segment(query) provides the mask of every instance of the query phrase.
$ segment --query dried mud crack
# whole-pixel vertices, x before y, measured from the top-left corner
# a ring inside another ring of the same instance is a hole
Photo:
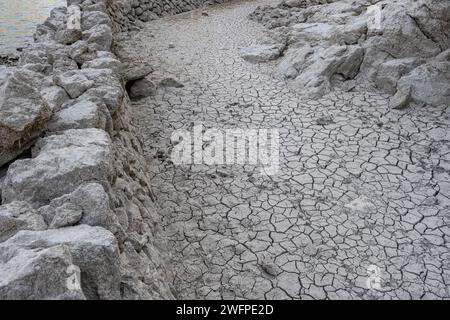
[[[171,282],[177,299],[271,299],[450,298],[449,210],[450,202],[450,112],[446,107],[414,108],[393,111],[389,106],[389,96],[369,91],[335,92],[318,99],[306,99],[289,88],[286,83],[275,71],[275,63],[251,64],[240,57],[240,49],[269,40],[263,26],[246,18],[259,5],[277,2],[263,1],[235,2],[210,8],[207,14],[197,11],[173,17],[167,17],[147,23],[144,29],[118,44],[118,53],[123,61],[140,61],[152,66],[156,70],[151,77],[176,79],[177,85],[158,86],[154,96],[133,102],[133,111],[145,143],[152,185],[163,221],[164,232],[170,245]],[[280,132],[281,173],[272,177],[260,176],[253,166],[176,166],[170,161],[172,132],[178,129],[190,130],[195,122],[201,122],[207,128],[277,128]],[[367,284],[373,265],[380,269],[381,286],[379,290],[368,289]]]

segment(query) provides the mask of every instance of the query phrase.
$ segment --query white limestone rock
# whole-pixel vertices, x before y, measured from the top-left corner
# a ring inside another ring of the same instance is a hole
[[[11,203],[0,206],[0,242],[7,240],[21,230],[44,230],[48,227],[42,216],[37,213],[28,203],[24,202],[13,202]]]
[[[28,70],[20,69],[14,71],[4,80],[0,90],[0,166],[12,160],[29,147],[39,135],[45,131],[52,114],[52,109],[42,98],[39,89],[44,80],[42,75],[36,73]]]
[[[123,68],[122,63],[118,60],[114,58],[108,57],[102,57],[104,58],[99,58],[93,59],[87,62],[82,65],[82,69],[109,69],[113,70],[117,75],[121,74]]]
[[[82,184],[95,181],[107,187],[109,178],[111,174],[111,150],[109,136],[105,131],[97,129],[84,129],[80,130],[67,130],[60,134],[52,135],[38,141],[36,146],[33,150],[33,158],[15,161],[9,168],[2,192],[3,203],[10,203],[14,201],[28,201],[36,208],[46,205],[53,199],[72,192]]]
[[[119,288],[120,281],[119,258],[119,252],[116,239],[110,232],[100,227],[92,227],[84,225],[79,226],[41,231],[21,231],[7,241],[0,244],[0,258],[1,268],[10,261],[11,257],[19,255],[21,250],[40,250],[57,246],[65,246],[72,257],[73,265],[78,266],[81,272],[81,287],[84,294],[87,299],[117,299],[120,297]],[[45,288],[53,277],[51,275],[51,269],[47,269],[48,263],[43,263],[44,270],[36,270],[37,278],[29,278],[29,285],[37,288],[39,293],[39,288]],[[66,266],[65,270],[67,270],[67,258],[68,254],[66,254]],[[55,268],[56,272],[63,268]],[[24,261],[29,261],[27,256]]]
[[[90,88],[92,88],[95,84],[94,80],[90,80],[80,71],[68,71],[64,73],[59,74],[54,77],[55,84],[65,89],[65,90],[72,99],[78,98],[80,96]]]
[[[272,60],[278,59],[281,55],[285,47],[284,45],[280,44],[263,44],[261,45],[243,48],[241,50],[241,57],[245,60],[249,62],[254,63],[266,62]]]
[[[106,51],[110,51],[113,39],[112,34],[112,29],[107,25],[103,24],[99,24],[92,27],[91,29],[83,31],[83,39],[89,44],[94,44],[98,50]]]
[[[98,11],[90,11],[84,12],[83,10],[82,21],[82,30],[88,30],[97,25],[102,24],[106,25],[110,27],[112,26],[112,23],[110,18],[109,15],[104,12]]]
[[[60,109],[60,108],[63,104],[69,100],[69,96],[67,94],[65,90],[60,87],[56,86],[50,86],[43,88],[40,92],[42,98],[54,112]]]
[[[97,183],[88,183],[81,186],[71,193],[55,199],[47,206],[42,207],[38,209],[39,213],[50,226],[61,227],[52,225],[57,221],[62,221],[62,218],[69,215],[75,218],[71,221],[71,225],[78,224],[83,224],[93,226],[100,226],[110,231],[115,234],[119,231],[120,227],[114,214],[110,208],[110,199],[103,186]],[[69,224],[63,225],[68,226]]]
[[[73,262],[72,256],[67,246],[63,245],[57,245],[46,248],[37,248],[31,244],[28,248],[15,247],[10,249],[0,245],[0,291],[0,299],[5,300],[85,300],[86,298],[81,287],[81,280],[80,269]]]
[[[74,103],[72,102],[62,107],[60,111],[55,114],[49,124],[49,131],[56,132],[71,129],[85,129],[94,128],[106,130],[112,130],[112,120],[109,111],[103,102],[94,103],[94,102],[87,100],[81,100]]]
[[[398,82],[398,91],[411,91],[411,99],[415,102],[421,104],[426,104],[436,106],[445,105],[450,106],[450,61],[438,61],[434,60],[418,67],[408,74],[402,77]]]

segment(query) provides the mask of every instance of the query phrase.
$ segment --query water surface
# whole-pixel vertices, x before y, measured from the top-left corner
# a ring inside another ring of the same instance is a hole
[[[17,47],[22,47],[31,42],[32,42],[32,36],[38,23],[42,23],[48,16],[52,8],[60,6],[65,6],[66,2],[65,0],[0,0],[0,54],[14,52]]]

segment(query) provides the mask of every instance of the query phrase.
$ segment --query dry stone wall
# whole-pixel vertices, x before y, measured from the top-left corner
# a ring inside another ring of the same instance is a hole
[[[142,22],[147,22],[156,19],[161,16],[177,14],[200,8],[212,4],[223,3],[230,0],[121,0],[117,1],[111,0],[107,0],[109,10],[114,22],[114,26],[117,31],[142,27]]]
[[[158,229],[159,218],[146,172],[141,143],[137,136],[129,115],[130,104],[123,75],[127,72],[111,50],[115,22],[110,17],[111,3],[103,0],[68,0],[67,7],[54,9],[48,19],[36,29],[34,44],[24,50],[16,67],[0,66],[0,299],[172,299],[173,295],[165,279],[169,272],[162,252],[166,251]]]

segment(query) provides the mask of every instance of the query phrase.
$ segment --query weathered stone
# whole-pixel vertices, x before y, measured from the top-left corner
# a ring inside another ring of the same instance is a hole
[[[116,218],[110,207],[108,195],[100,184],[96,183],[89,183],[81,186],[71,193],[51,201],[50,205],[40,208],[38,211],[49,225],[51,226],[54,221],[59,219],[61,212],[67,212],[74,217],[72,224],[84,224],[92,226],[100,226],[116,234],[118,232],[119,228]]]
[[[241,49],[241,55],[243,59],[249,62],[253,63],[266,62],[272,60],[278,59],[281,55],[285,47],[284,45],[278,44],[266,44],[262,45],[250,47]]]
[[[104,24],[95,25],[95,26],[88,30],[83,31],[83,39],[89,44],[94,44],[98,50],[108,51],[111,49],[112,41],[112,31],[110,27]]]
[[[95,85],[94,81],[90,80],[80,71],[68,71],[64,73],[55,76],[54,80],[57,85],[65,89],[69,96],[74,99],[81,95],[87,90]]]
[[[168,87],[181,88],[185,86],[182,83],[175,79],[170,77],[168,77],[159,81],[159,85],[163,87]]]
[[[12,202],[12,203],[0,206],[0,242],[7,240],[21,230],[44,230],[48,227],[42,216],[37,213],[28,203],[24,202]]]
[[[63,245],[56,245],[44,249],[31,246],[28,248],[22,248],[18,247],[11,249],[0,246],[0,292],[0,299],[5,300],[85,300],[86,298],[81,288],[81,282],[80,269],[73,262],[71,254],[67,246]]]
[[[126,82],[132,81],[139,80],[144,78],[153,72],[154,70],[151,66],[147,65],[134,65],[127,67],[124,73],[124,78]]]
[[[83,215],[82,210],[78,207],[74,205],[67,204],[58,208],[53,218],[49,224],[49,229],[54,229],[66,227],[73,226],[79,223]]]
[[[411,97],[416,103],[427,104],[436,106],[443,105],[450,105],[450,61],[432,61],[418,67],[408,74],[402,77],[398,82],[399,91],[407,91],[409,87],[411,91]]]
[[[88,30],[92,28],[97,25],[104,24],[110,27],[112,23],[110,18],[106,13],[98,11],[89,11],[84,13],[83,12],[82,26],[82,30]]]
[[[3,203],[10,203],[17,200],[29,201],[35,207],[40,207],[47,204],[53,199],[72,192],[82,184],[88,182],[95,181],[107,186],[111,168],[111,154],[109,137],[104,131],[96,129],[85,129],[81,130],[68,130],[60,134],[56,134],[39,140],[33,152],[34,158],[16,161],[10,167],[4,182],[4,188],[2,192]]]
[[[131,86],[129,90],[130,98],[133,99],[141,99],[154,95],[156,92],[156,85],[151,81],[147,79],[142,79],[134,82]]]
[[[119,254],[116,240],[110,232],[100,227],[92,227],[84,225],[79,226],[43,231],[21,231],[7,241],[0,244],[0,255],[2,262],[8,263],[9,257],[13,257],[19,254],[21,250],[36,250],[50,248],[57,246],[66,246],[72,257],[73,264],[79,267],[81,271],[81,287],[84,294],[88,299],[116,299],[120,297],[119,288],[120,281],[119,262]],[[39,281],[31,281],[30,284],[39,287],[43,286],[45,288],[51,278],[48,273],[51,269],[46,269],[41,272],[38,271],[44,284]],[[68,254],[65,254],[65,268],[57,268],[54,270],[67,270],[68,262]],[[44,267],[50,265],[47,263],[41,263]],[[14,261],[16,266],[19,262]],[[73,276],[72,272],[68,277]],[[25,261],[29,261],[28,257]]]
[[[82,34],[81,30],[71,29],[64,29],[57,32],[55,37],[58,42],[67,45],[73,44],[74,43],[82,38]]]
[[[89,68],[96,69],[109,69],[113,70],[116,74],[121,74],[122,69],[122,65],[120,61],[114,58],[106,57],[102,58],[99,58],[93,59],[83,64],[82,68],[85,69]]]
[[[97,103],[87,100],[82,100],[75,103],[64,106],[60,111],[55,114],[49,124],[49,130],[54,132],[58,131],[62,131],[70,129],[85,129],[94,128],[106,130],[107,129],[111,130],[112,124],[111,117],[108,108],[102,103]]]
[[[60,108],[63,104],[69,100],[69,96],[67,94],[65,90],[60,87],[56,86],[49,86],[51,87],[46,87],[44,88],[40,91],[42,98],[54,112],[60,109]]]
[[[39,88],[44,79],[40,74],[27,70],[16,70],[6,79],[0,89],[0,166],[8,162],[27,149],[38,136],[45,131],[52,113],[51,107],[43,100],[39,92]]]
[[[359,70],[359,68],[364,57],[364,49],[358,46],[331,46],[329,47],[319,47],[315,48],[307,47],[300,50],[289,50],[280,66],[280,70],[288,78],[294,79],[293,84],[296,88],[301,88],[303,94],[316,97],[332,91],[331,79],[337,74],[347,80],[355,78]]]
[[[96,51],[91,49],[87,42],[82,40],[80,41],[75,42],[77,43],[72,44],[69,50],[69,54],[70,58],[77,62],[77,63],[82,65],[86,62],[96,58],[97,56]]]

